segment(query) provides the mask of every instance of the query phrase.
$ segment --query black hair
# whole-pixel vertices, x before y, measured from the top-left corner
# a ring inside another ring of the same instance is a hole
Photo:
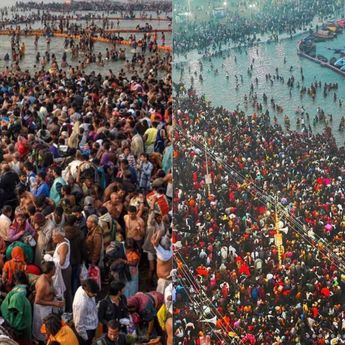
[[[61,328],[61,319],[59,315],[55,314],[51,313],[53,314],[49,314],[48,316],[43,319],[43,323],[50,334],[54,336],[58,333]]]
[[[62,207],[61,206],[57,206],[54,212],[55,214],[61,217],[63,215],[64,211]]]
[[[34,201],[34,202],[37,207],[41,207],[44,206],[46,199],[46,197],[44,196],[39,196],[35,198]]]
[[[47,274],[47,273],[51,273],[55,268],[55,263],[51,261],[47,262],[44,262],[41,267],[42,269],[42,273]]]
[[[41,171],[42,172],[40,172],[36,175],[39,176],[44,180],[46,176],[46,173]]]
[[[66,215],[66,220],[65,218],[66,225],[70,225],[71,226],[77,221],[77,217],[75,215],[71,214],[72,215]]]
[[[29,214],[30,215],[34,215],[36,212],[37,211],[35,206],[31,204],[27,207],[27,210]]]
[[[71,194],[71,190],[72,190],[70,185],[66,184],[67,185],[63,185],[62,188],[67,194]]]
[[[106,214],[107,212],[108,214],[108,209],[105,207],[101,207],[99,210],[99,214],[102,215]]]
[[[128,208],[128,212],[135,213],[137,212],[137,208],[133,205],[130,205]]]
[[[109,330],[109,328],[111,329],[115,329],[119,330],[120,328],[120,323],[116,320],[112,319],[114,320],[110,320],[107,324]]]
[[[89,278],[84,281],[83,281],[82,285],[83,289],[88,291],[94,294],[97,294],[99,291],[100,290],[98,285],[96,281],[93,279]]]
[[[28,285],[28,278],[25,272],[23,271],[16,271],[14,274],[14,281],[18,284]]]
[[[27,160],[24,164],[24,166],[27,170],[32,171],[34,170],[34,167],[32,163],[28,161]]]
[[[126,285],[126,284],[120,281],[114,281],[110,283],[109,294],[111,296],[116,296]]]
[[[62,170],[63,169],[59,166],[56,166],[51,169],[57,174],[55,175],[61,176]]]
[[[2,209],[2,213],[12,213],[13,210],[11,206],[9,205],[4,205]]]

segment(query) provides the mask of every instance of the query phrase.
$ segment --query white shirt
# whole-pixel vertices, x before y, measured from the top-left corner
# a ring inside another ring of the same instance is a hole
[[[5,240],[7,239],[8,231],[9,228],[11,224],[11,222],[10,218],[3,214],[1,214],[0,217],[0,237],[1,237]]]
[[[95,330],[98,325],[98,317],[96,303],[94,297],[90,298],[81,286],[80,286],[76,292],[74,297],[73,304],[73,319],[76,330],[79,335],[85,340],[87,340],[87,330]]]
[[[53,255],[53,258],[56,266],[58,266],[62,269],[67,269],[70,265],[70,242],[66,239],[65,238],[66,242],[62,242],[57,245]],[[63,265],[60,265],[60,255],[58,251],[59,249],[62,245],[66,245],[68,246],[68,250],[66,256],[65,261]]]
[[[157,254],[158,259],[165,262],[170,260],[172,258],[173,254],[172,249],[167,250],[160,245],[157,247],[155,247],[156,251],[156,256]]]

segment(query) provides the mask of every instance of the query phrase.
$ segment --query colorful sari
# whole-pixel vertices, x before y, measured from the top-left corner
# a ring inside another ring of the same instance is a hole
[[[4,263],[3,272],[2,278],[6,291],[10,291],[11,289],[14,285],[14,275],[16,271],[26,271],[27,263],[26,265],[24,252],[22,248],[18,246],[17,246],[13,248],[11,255],[12,259]]]

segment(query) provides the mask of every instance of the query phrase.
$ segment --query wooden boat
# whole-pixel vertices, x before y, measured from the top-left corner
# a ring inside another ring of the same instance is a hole
[[[326,26],[327,30],[328,30],[335,33],[336,31],[337,33],[337,26],[333,23],[329,23],[331,24],[326,24]]]
[[[316,38],[325,39],[331,39],[335,37],[335,33],[325,30],[320,30],[316,32],[315,31],[315,36]]]
[[[339,59],[333,64],[337,67],[341,67],[345,65],[345,59],[343,58]]]
[[[328,62],[328,59],[322,55],[318,54],[320,55],[317,55],[317,59],[323,62]]]

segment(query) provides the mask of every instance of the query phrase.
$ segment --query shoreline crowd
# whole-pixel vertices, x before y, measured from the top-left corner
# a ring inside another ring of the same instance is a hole
[[[229,5],[224,19],[220,20],[208,20],[207,22],[196,20],[177,25],[176,28],[173,43],[173,48],[176,55],[185,55],[190,51],[194,49],[206,55],[210,49],[214,50],[221,50],[222,46],[231,42],[237,44],[252,44],[259,41],[258,35],[270,34],[272,38],[276,40],[280,34],[287,33],[292,36],[296,31],[310,25],[316,15],[321,18],[329,16],[342,10],[342,4],[335,5],[334,3],[325,1],[321,3],[315,0],[301,1],[295,1],[278,3],[272,6],[271,1],[263,1],[257,10],[247,10],[248,15],[239,14],[239,8],[232,8],[235,4]],[[247,9],[249,4],[244,5],[239,3],[238,6],[246,6]]]
[[[317,106],[315,114],[309,113],[302,104],[294,110],[295,123],[292,124],[291,114],[287,114],[282,105],[278,103],[274,94],[270,94],[267,90],[260,92],[263,84],[272,87],[285,85],[291,100],[293,93],[298,93],[301,100],[305,99],[310,100],[314,103],[322,97],[325,99],[333,99],[334,107],[343,108],[343,100],[339,95],[339,87],[338,83],[327,83],[317,79],[315,75],[313,82],[306,84],[303,67],[297,68],[288,64],[288,60],[285,56],[282,62],[282,66],[271,66],[270,70],[266,69],[266,74],[260,78],[252,76],[257,66],[259,69],[261,56],[257,47],[256,53],[247,69],[246,73],[240,74],[233,74],[227,69],[228,65],[225,61],[218,67],[219,63],[219,59],[230,61],[235,65],[237,64],[237,55],[232,56],[229,52],[225,52],[219,53],[214,56],[205,56],[199,61],[197,69],[191,70],[191,65],[179,64],[175,66],[176,73],[179,74],[179,83],[174,82],[178,89],[179,85],[184,89],[183,82],[189,78],[191,87],[196,87],[198,83],[204,85],[205,74],[212,74],[214,78],[220,80],[225,78],[230,88],[237,92],[242,91],[246,82],[248,89],[243,98],[237,105],[237,111],[243,108],[246,112],[249,109],[269,115],[273,115],[273,119],[274,123],[282,123],[287,131],[292,127],[303,132],[312,132],[319,129],[321,125],[324,129],[332,125],[333,121],[333,115],[325,111],[321,106]],[[343,132],[345,128],[343,115],[339,120],[339,123],[335,126],[339,132]],[[249,51],[239,48],[236,52],[247,57]]]
[[[122,18],[133,19],[134,12],[140,12],[143,17],[149,17],[153,14],[147,12],[155,12],[158,18],[159,14],[171,15],[172,9],[172,1],[166,1],[124,3],[118,2],[100,2],[78,1],[73,2],[66,7],[65,3],[53,2],[49,3],[37,2],[17,2],[16,6],[15,8],[27,11],[30,10],[36,10],[54,12],[70,12],[91,11],[96,12],[119,13]]]

